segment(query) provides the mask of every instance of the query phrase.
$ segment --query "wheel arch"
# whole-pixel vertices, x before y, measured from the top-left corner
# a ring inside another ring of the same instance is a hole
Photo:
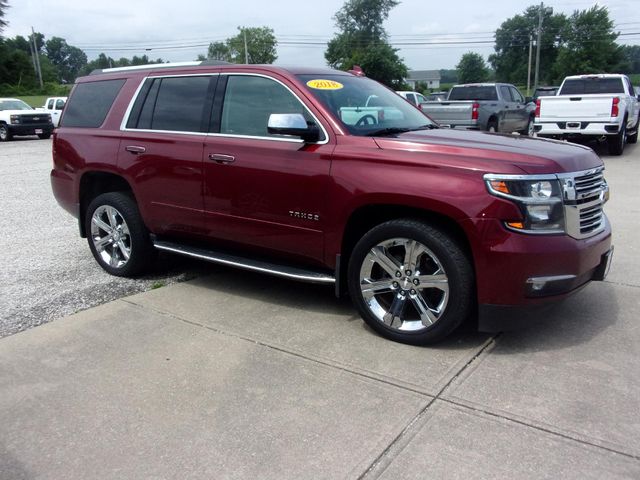
[[[368,231],[378,225],[388,221],[403,218],[416,219],[438,228],[450,234],[468,256],[471,264],[474,265],[471,246],[463,229],[457,221],[450,216],[434,210],[395,204],[368,204],[355,209],[349,216],[343,232],[340,253],[341,260],[337,266],[336,277],[338,283],[337,294],[341,295],[346,292],[347,280],[346,276],[350,256],[358,240]]]
[[[132,187],[124,177],[113,173],[101,171],[88,171],[82,174],[79,184],[79,192],[78,196],[79,202],[79,225],[81,238],[85,238],[87,234],[84,222],[87,207],[91,202],[95,198],[99,195],[110,192],[127,192],[135,199]]]

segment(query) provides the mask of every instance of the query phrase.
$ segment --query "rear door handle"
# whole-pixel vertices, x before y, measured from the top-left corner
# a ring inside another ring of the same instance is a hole
[[[134,154],[139,154],[144,153],[146,152],[146,148],[141,146],[137,146],[131,145],[130,146],[126,146],[125,149],[127,151]]]
[[[220,164],[227,164],[232,163],[235,161],[235,157],[230,155],[220,154],[210,154],[209,153],[208,158],[213,161]]]

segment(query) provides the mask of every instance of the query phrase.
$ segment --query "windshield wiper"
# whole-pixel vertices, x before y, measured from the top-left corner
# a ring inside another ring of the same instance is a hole
[[[438,128],[435,124],[426,124],[421,126],[412,128],[390,127],[374,130],[367,132],[366,136],[381,136],[392,135],[414,131]]]

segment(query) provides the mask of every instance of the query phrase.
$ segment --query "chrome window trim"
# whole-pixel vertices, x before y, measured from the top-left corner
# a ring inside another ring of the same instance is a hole
[[[157,130],[151,129],[144,129],[128,128],[126,127],[134,105],[145,83],[148,79],[190,77],[210,77],[219,76],[220,74],[216,72],[212,73],[187,74],[165,75],[149,75],[144,77],[138,86],[124,114],[120,127],[120,131],[146,132],[147,133],[174,133],[185,134],[206,135],[206,132],[194,132]]]
[[[324,140],[316,142],[309,142],[309,144],[316,145],[323,145],[329,143],[330,137],[328,132],[324,126],[315,115],[292,89],[281,81],[269,75],[259,73],[239,72],[221,72],[220,75],[233,76],[250,76],[266,78],[274,81],[278,83],[288,90],[311,116],[316,122],[324,134],[325,138]],[[270,137],[235,134],[217,133],[209,133],[210,136],[238,138],[248,138],[261,140],[282,141],[296,143],[304,143],[303,139],[291,138],[291,139],[279,137]]]
[[[128,128],[126,127],[134,105],[146,81],[150,79],[202,76],[255,76],[269,79],[278,83],[288,90],[300,103],[316,122],[324,134],[325,140],[309,144],[322,145],[329,143],[330,136],[327,130],[317,117],[307,106],[294,91],[281,81],[271,76],[259,73],[237,72],[214,72],[210,73],[182,74],[170,75],[159,74],[145,76],[138,86],[125,112],[120,127],[120,131],[152,133],[170,133],[190,135],[196,135],[226,138],[238,138],[262,140],[275,141],[301,144],[305,143],[302,139],[296,138],[270,137],[235,134],[229,134],[205,132],[196,132],[165,130],[143,129]]]

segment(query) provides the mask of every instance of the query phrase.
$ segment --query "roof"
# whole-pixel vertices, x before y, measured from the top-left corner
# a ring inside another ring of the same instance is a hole
[[[340,75],[351,76],[351,73],[324,67],[307,67],[293,66],[289,67],[285,66],[250,64],[234,64],[226,62],[211,60],[206,61],[184,62],[153,64],[93,70],[89,75],[92,76],[96,75],[128,72],[147,71],[161,71],[175,69],[195,69],[209,67],[218,67],[222,70],[239,68],[260,69],[268,68],[270,70],[283,71],[296,75],[300,74],[323,75]]]
[[[416,81],[431,81],[440,80],[441,78],[440,72],[437,70],[419,70],[415,71],[409,71],[408,74],[407,80]]]

